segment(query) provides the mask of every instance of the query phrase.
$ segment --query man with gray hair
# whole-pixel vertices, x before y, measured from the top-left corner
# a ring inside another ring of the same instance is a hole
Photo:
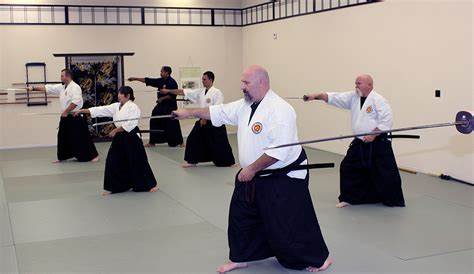
[[[327,269],[332,262],[318,223],[308,188],[309,180],[309,171],[297,168],[308,163],[304,149],[300,146],[295,146],[270,150],[264,148],[298,141],[295,110],[270,88],[268,73],[263,67],[253,65],[244,71],[241,80],[241,87],[245,98],[228,104],[211,106],[207,108],[193,109],[183,109],[173,112],[178,119],[194,117],[211,120],[214,126],[229,124],[238,127],[238,146],[241,169],[236,176],[235,186],[230,206],[228,229],[228,238],[230,250],[230,261],[217,269],[220,274],[239,268],[248,267],[247,262],[276,257],[280,264],[287,268],[314,272]]]
[[[382,203],[388,206],[405,206],[401,183],[401,179],[391,145],[391,137],[385,133],[378,135],[370,135],[356,138],[352,141],[347,153],[340,166],[340,192],[338,209],[353,204]],[[392,111],[386,99],[376,92],[373,88],[373,80],[370,75],[364,74],[357,77],[355,83],[355,91],[343,92],[317,93],[304,96],[305,101],[314,100],[322,100],[333,106],[351,110],[353,134],[357,134],[380,130],[390,130],[392,126]]]

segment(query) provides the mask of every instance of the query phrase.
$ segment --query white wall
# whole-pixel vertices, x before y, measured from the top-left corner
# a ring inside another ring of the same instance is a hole
[[[0,144],[3,144],[3,133],[5,130],[4,124],[1,118],[2,117],[5,115],[1,114],[3,112],[0,106]],[[3,76],[3,66],[0,65],[0,87],[3,87],[5,82],[4,83]],[[3,54],[4,56],[4,51],[2,50],[0,50],[0,64],[2,64],[4,63],[4,59]],[[0,38],[3,38],[4,36],[3,32],[4,32],[2,28],[0,28]]]
[[[178,67],[193,65],[214,71],[216,75],[216,86],[224,92],[227,101],[239,98],[239,78],[242,68],[241,28],[180,27],[126,26],[0,26],[0,87],[8,87],[12,83],[25,81],[24,63],[34,61],[42,61],[47,63],[48,81],[59,80],[59,72],[64,66],[64,58],[54,58],[51,53],[82,52],[120,52],[129,51],[136,52],[135,56],[125,58],[125,76],[159,76],[160,67],[166,64],[175,69],[173,77],[179,80]],[[58,99],[53,99],[52,104],[47,107],[27,107],[23,105],[0,105],[0,148],[14,147],[54,145],[58,118],[48,116],[34,117],[22,115],[27,112],[59,112]],[[242,0],[137,0],[131,1],[95,0],[0,0],[0,3],[15,4],[125,5],[145,6],[241,8]],[[137,94],[137,102],[144,113],[150,114],[155,102],[155,93]],[[192,125],[192,121],[182,121],[182,127],[185,134]],[[129,84],[139,91],[152,90],[141,85]],[[148,129],[147,121],[140,126]],[[204,50],[202,45],[208,45]],[[55,41],[62,40],[60,44]]]
[[[251,26],[243,28],[243,45],[244,67],[256,63],[269,68],[273,89],[283,96],[299,96],[311,91],[344,91],[353,89],[355,76],[361,73],[371,73],[375,79],[375,88],[389,100],[394,110],[394,127],[453,121],[457,110],[473,110],[473,54],[473,44],[472,1],[467,0],[445,1],[397,1],[393,0],[354,8],[344,9],[265,24]],[[395,140],[394,145],[399,165],[424,172],[439,173],[443,172],[474,183],[473,168],[473,135],[464,136],[451,127],[414,132],[422,136],[421,140]],[[311,139],[342,134],[350,132],[349,113],[320,103],[307,103],[292,101],[298,115],[300,139]],[[320,143],[316,147],[341,154],[345,153],[349,141]],[[442,89],[442,98],[434,98],[434,89]],[[273,40],[273,33],[278,33],[278,40]]]
[[[11,4],[54,4],[61,5],[65,4],[74,5],[111,5],[134,6],[139,6],[182,7],[202,7],[225,8],[240,8],[242,4],[242,0],[135,0],[131,1],[117,0],[51,0],[0,0],[0,3]]]
[[[48,81],[59,80],[60,69],[64,67],[64,58],[53,57],[52,53],[97,52],[135,52],[135,56],[125,57],[125,77],[134,76],[159,76],[161,65],[169,65],[176,70],[172,76],[179,80],[178,70],[180,66],[197,66],[214,71],[216,75],[215,85],[223,91],[228,102],[240,98],[239,82],[242,65],[241,28],[180,27],[116,26],[0,26],[3,40],[0,46],[2,80],[0,86],[7,86],[14,82],[25,81],[24,63],[34,61],[43,61],[47,63]],[[35,117],[22,115],[27,112],[59,112],[57,99],[53,99],[52,105],[45,107],[27,107],[23,105],[0,105],[0,147],[12,147],[55,144],[58,117],[48,116]],[[144,114],[150,114],[155,104],[156,93],[138,93],[136,101]],[[154,90],[141,84],[131,84],[136,91]],[[181,124],[189,127],[193,121],[187,121]],[[147,122],[141,128],[148,128]]]
[[[244,8],[260,4],[270,2],[270,0],[242,0],[242,8]]]
[[[193,64],[214,70],[217,77],[216,85],[224,91],[227,102],[241,97],[239,80],[242,67],[255,63],[269,68],[273,88],[283,96],[304,94],[310,91],[342,91],[352,89],[355,76],[360,73],[371,73],[375,79],[375,88],[389,100],[394,111],[394,127],[452,121],[457,110],[473,110],[473,42],[472,1],[466,0],[399,1],[390,0],[379,3],[306,16],[243,28],[100,26],[0,26],[0,87],[24,80],[24,62],[45,61],[48,65],[49,80],[58,80],[57,72],[63,67],[64,59],[51,57],[53,52],[90,52],[135,51],[136,55],[125,59],[126,76],[158,75],[160,65],[169,64],[174,68],[189,65],[190,56]],[[473,182],[473,137],[460,135],[452,128],[441,128],[415,132],[422,136],[421,140],[395,140],[394,145],[400,166],[424,172],[444,173]],[[0,106],[0,147],[54,144],[58,118],[35,118],[19,115],[24,112],[59,112],[56,101],[46,108],[28,108],[24,106]],[[337,135],[350,132],[349,113],[318,103],[305,103],[292,101],[299,116],[299,137],[303,139]],[[342,154],[346,151],[348,140],[318,144],[318,148]],[[138,96],[137,102],[145,113],[149,113],[154,105],[154,94]],[[442,89],[442,98],[434,98],[434,89]],[[248,7],[250,0],[245,0],[239,3]],[[278,34],[278,40],[273,40],[274,31]],[[133,85],[138,90],[144,90],[143,86]]]

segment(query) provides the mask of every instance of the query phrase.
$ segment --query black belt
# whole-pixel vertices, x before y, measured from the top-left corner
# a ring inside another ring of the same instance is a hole
[[[278,169],[270,169],[262,170],[256,173],[256,177],[257,176],[272,174],[286,174],[292,171],[301,170],[317,169],[326,168],[332,168],[336,165],[333,163],[319,163],[317,164],[311,164],[292,166],[288,166]]]
[[[147,133],[160,132],[164,132],[164,130],[139,130],[139,133]]]
[[[255,178],[264,175],[280,175],[284,174],[285,175],[292,171],[301,170],[305,170],[323,168],[331,168],[336,165],[333,163],[325,163],[311,164],[301,165],[301,163],[308,159],[305,152],[303,148],[298,158],[292,163],[282,168],[274,169],[270,169],[262,170],[256,173]],[[255,194],[255,182],[253,178],[250,182],[245,183],[245,191],[246,201],[250,203],[254,202]],[[238,178],[238,173],[237,176]]]
[[[389,135],[386,137],[392,139],[397,138],[414,139],[420,139],[420,136],[418,135],[413,135],[403,134],[399,134],[397,135]]]
[[[363,145],[367,147],[368,146],[369,151],[368,155],[368,159],[365,159],[362,146],[361,145],[359,149],[360,151],[360,159],[362,163],[363,166],[367,167],[371,167],[372,161],[373,142],[377,141],[378,140],[396,139],[420,139],[420,135],[399,134],[397,135],[383,133],[376,137],[374,141],[369,143],[366,143],[362,140],[358,138],[353,139],[353,143],[358,143]]]

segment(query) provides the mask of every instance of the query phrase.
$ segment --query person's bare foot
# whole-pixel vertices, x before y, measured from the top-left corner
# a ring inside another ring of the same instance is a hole
[[[185,146],[185,144],[183,143],[177,146],[181,147],[179,148],[184,148]]]
[[[182,164],[182,166],[181,164],[182,168],[186,168],[195,167],[197,166],[197,164],[193,164],[186,162]]]
[[[318,267],[320,268],[309,266],[311,267],[306,268],[307,271],[312,272],[316,272],[323,271],[329,268],[329,266],[333,263],[333,259],[330,257],[329,256],[321,267]]]
[[[341,202],[337,204],[336,207],[339,208],[343,208],[349,206],[350,206],[350,204],[346,202]]]
[[[60,160],[56,160],[51,163],[55,164],[60,163],[62,161]]]
[[[148,191],[151,192],[156,192],[160,189],[158,188],[160,187],[156,186],[152,188]]]
[[[111,194],[111,192],[109,191],[103,191],[101,195],[103,196],[107,196]]]
[[[149,143],[144,146],[146,147],[148,148],[149,147],[154,147],[155,145],[156,144]]]
[[[239,263],[229,262],[219,267],[217,270],[218,273],[224,273],[229,272],[233,270],[241,268],[245,268],[249,266],[248,265],[247,263]]]
[[[99,160],[99,156],[96,157],[89,162],[98,162]]]

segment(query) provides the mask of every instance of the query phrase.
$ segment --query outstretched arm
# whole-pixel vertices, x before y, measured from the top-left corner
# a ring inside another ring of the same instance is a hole
[[[184,90],[182,89],[168,89],[164,88],[160,90],[161,93],[166,94],[183,95],[184,97],[185,93],[184,95]]]
[[[210,114],[209,108],[192,108],[188,109],[180,109],[172,112],[172,113],[176,118],[177,119],[199,118],[209,120],[211,119]]]
[[[316,93],[305,95],[303,96],[303,100],[305,101],[318,100],[322,100],[326,102],[327,104],[328,100],[328,94],[324,92],[320,93]]]
[[[129,81],[131,82],[136,81],[140,82],[145,83],[145,78],[133,77],[129,77],[128,80]]]

